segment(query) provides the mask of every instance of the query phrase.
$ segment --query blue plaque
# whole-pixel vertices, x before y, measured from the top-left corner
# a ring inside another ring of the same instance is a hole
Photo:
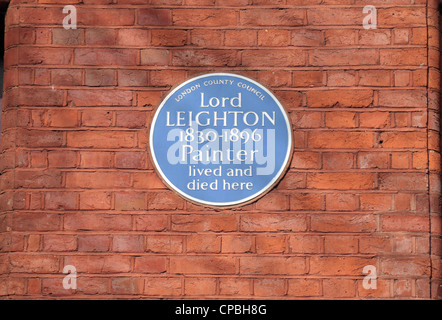
[[[257,82],[239,75],[223,73],[213,73],[204,75],[188,80],[177,87],[166,97],[157,110],[152,121],[149,141],[152,160],[157,171],[166,184],[184,198],[194,203],[216,207],[231,207],[249,203],[268,192],[281,178],[288,167],[292,152],[292,131],[288,116],[282,105],[270,91]]]

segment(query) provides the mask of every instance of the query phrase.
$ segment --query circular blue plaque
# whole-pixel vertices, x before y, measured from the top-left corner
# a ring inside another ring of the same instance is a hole
[[[292,132],[288,115],[283,107],[273,94],[259,83],[239,75],[223,73],[212,73],[191,79],[178,86],[166,97],[157,110],[152,121],[149,140],[151,156],[155,167],[164,182],[180,195],[191,202],[214,207],[229,207],[247,204],[265,194],[278,182],[288,167],[292,152]]]

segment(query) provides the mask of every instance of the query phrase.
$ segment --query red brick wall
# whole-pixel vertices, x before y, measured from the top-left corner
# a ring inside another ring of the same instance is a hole
[[[0,298],[89,298],[108,297],[131,298],[269,298],[290,299],[441,298],[441,245],[439,123],[439,45],[437,1],[412,0],[87,0],[25,0],[11,2],[6,21],[5,88],[2,116],[0,198]],[[148,125],[156,107],[173,86],[192,76],[213,71],[226,71],[254,78],[272,90],[290,112],[295,138],[294,156],[290,169],[280,184],[260,201],[237,209],[215,210],[190,204],[167,189],[155,173],[147,152]],[[378,29],[369,31],[362,27],[364,5],[375,5],[378,13]],[[68,3],[77,7],[78,29],[64,30],[62,8]],[[63,289],[64,266],[73,265],[77,271],[77,290]],[[378,289],[363,289],[364,266],[376,266]]]

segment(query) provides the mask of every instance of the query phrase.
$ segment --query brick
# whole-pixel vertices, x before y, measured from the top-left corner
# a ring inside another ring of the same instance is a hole
[[[26,251],[32,252],[36,252],[41,250],[41,236],[37,235],[29,235],[27,239],[27,242]]]
[[[256,245],[256,251],[258,254],[273,253],[271,254],[284,253],[286,250],[286,238],[283,236],[257,236],[255,241]]]
[[[327,111],[325,120],[326,122],[326,126],[330,128],[355,128],[356,126],[356,113],[350,112],[340,112],[334,111],[336,112],[328,112]]]
[[[209,234],[207,235],[192,234],[192,235],[187,236],[187,252],[198,253],[219,253],[221,246],[221,237],[219,236]]]
[[[181,278],[150,278],[150,277],[145,280],[144,290],[144,294],[151,296],[180,296],[182,289],[182,283]]]
[[[427,178],[425,175],[417,173],[403,173],[399,174],[395,173],[381,173],[378,178],[379,184],[379,190],[399,190],[403,191],[408,190],[420,190],[422,191],[427,189],[428,183]],[[410,183],[411,180],[414,183]]]
[[[359,31],[358,43],[361,45],[367,45],[372,46],[379,45],[379,46],[391,44],[392,40],[391,30],[376,29],[373,29],[369,30]]]
[[[49,252],[53,251],[57,252],[74,251],[77,249],[77,241],[75,236],[69,235],[45,235],[43,238],[43,247],[44,251]]]
[[[393,169],[408,169],[409,167],[409,154],[407,153],[392,153],[391,161],[391,165]]]
[[[327,74],[327,82],[329,86],[353,86],[355,85],[357,81],[357,77],[356,72],[352,71],[329,71]]]
[[[355,294],[356,288],[356,284],[354,280],[348,279],[323,279],[323,291],[325,297],[348,298],[353,297]]]
[[[86,29],[85,34],[85,41],[86,45],[102,45],[111,46],[116,44],[116,30],[114,29]]]
[[[48,153],[49,166],[52,167],[57,167],[64,168],[75,167],[76,165],[77,157],[75,152],[65,151],[54,151]]]
[[[395,86],[400,87],[406,87],[410,85],[411,76],[411,72],[407,71],[396,71],[394,74],[394,82]]]
[[[67,290],[63,288],[63,278],[48,278],[44,279],[41,279],[41,283],[40,285],[41,289],[41,293],[45,295],[64,296],[68,296],[73,295],[76,291],[77,290],[69,289]]]
[[[77,198],[77,194],[72,192],[48,192],[46,193],[45,194],[45,209],[52,210],[72,210],[76,209],[77,205],[76,206]]]
[[[283,296],[285,293],[285,281],[282,279],[258,279],[254,280],[254,292],[255,296],[267,297],[272,296]]]
[[[154,173],[134,173],[133,178],[134,188],[137,189],[146,189],[150,190],[155,189],[166,189],[165,185],[164,184],[158,176]]]
[[[386,86],[390,86],[391,80],[390,71],[386,70],[360,70],[359,73],[359,85],[362,86],[377,86],[381,87]]]
[[[348,8],[344,10],[337,8],[314,8],[307,11],[307,17],[309,24],[314,25],[352,25],[360,23],[362,14],[358,8]]]
[[[134,252],[139,253],[144,251],[143,237],[142,236],[132,235],[114,235],[112,241],[112,251],[117,252]]]
[[[146,118],[146,114],[145,112],[135,111],[117,111],[116,114],[116,126],[120,127],[131,128],[140,128],[145,127],[147,121]]]
[[[240,274],[248,274],[252,275],[261,274],[284,275],[298,275],[306,273],[306,263],[305,258],[301,257],[240,257]]]
[[[30,165],[33,168],[46,168],[47,166],[47,160],[46,162],[47,157],[47,153],[45,152],[31,152],[30,155],[30,160],[31,158]]]
[[[170,10],[162,9],[139,9],[138,12],[138,23],[139,25],[148,26],[165,26],[170,24],[171,20],[170,14]]]
[[[221,252],[224,253],[245,253],[252,252],[253,250],[253,238],[250,236],[227,236],[227,235],[222,237],[222,248]]]
[[[261,50],[244,50],[242,54],[242,66],[267,67],[284,67],[301,66],[305,65],[306,60],[305,57],[305,53],[301,51],[284,49],[278,50],[268,50],[265,49]]]
[[[321,296],[321,281],[314,279],[288,279],[288,295],[296,297],[317,297]]]
[[[376,218],[372,215],[368,215],[337,214],[327,216],[315,215],[311,217],[311,230],[321,232],[374,232],[377,228]]]
[[[82,126],[89,127],[108,127],[112,125],[113,118],[113,114],[111,111],[99,110],[86,110],[82,112],[81,120]]]
[[[208,217],[203,215],[174,215],[172,218],[172,229],[176,231],[185,231],[202,232],[211,231],[215,232],[228,231],[236,231],[237,227],[237,220],[235,216],[230,214],[224,214],[220,215],[212,216]]]
[[[163,30],[155,29],[151,31],[151,37],[152,45],[157,46],[166,46],[170,47],[177,46],[184,46],[187,42],[187,30],[177,30],[165,29]]]
[[[408,50],[400,49],[380,49],[380,65],[397,66],[418,66],[426,63],[427,53],[426,49],[414,48],[416,49],[406,49]]]
[[[350,194],[340,193],[342,194],[327,194],[326,197],[326,209],[329,211],[353,211],[358,209],[358,199],[356,195]]]
[[[396,27],[400,26],[417,25],[421,25],[425,24],[426,15],[424,8],[405,8],[401,7],[399,11],[397,7],[396,8],[383,8],[378,11],[378,23],[382,25],[392,25]]]
[[[25,65],[69,65],[73,57],[71,49],[65,48],[49,48],[27,47],[21,47],[18,58],[19,63]]]
[[[395,210],[402,211],[407,211],[411,210],[411,206],[412,196],[411,194],[396,194],[394,197]]]
[[[325,44],[328,46],[338,46],[355,45],[357,41],[357,34],[354,30],[344,29],[328,29],[330,30],[325,30],[324,36],[325,40]]]
[[[70,90],[68,96],[68,101],[71,101],[75,106],[80,107],[84,106],[88,107],[93,106],[131,106],[133,97],[132,92],[128,91],[120,90]]]
[[[373,134],[366,132],[342,132],[336,131],[332,132],[328,131],[329,132],[316,131],[318,132],[311,132],[308,137],[308,144],[310,148],[319,149],[352,149],[371,148],[373,145]]]
[[[286,108],[290,110],[296,108],[301,107],[303,97],[301,93],[297,91],[284,91],[280,90],[282,91],[277,91],[276,94],[277,97]]]
[[[136,257],[135,260],[135,264],[134,268],[135,272],[148,273],[162,273],[166,271],[166,266],[167,266],[165,257],[157,256],[144,256],[142,257]]]
[[[394,290],[395,296],[400,297],[411,297],[412,295],[412,281],[408,280],[399,280],[395,281],[394,286]]]
[[[68,132],[67,137],[67,145],[71,147],[78,148],[130,148],[135,146],[136,142],[136,133],[132,132],[124,131],[77,131],[73,132]]]
[[[334,153],[330,152],[328,153],[323,153],[323,157],[322,161],[323,165],[323,169],[328,170],[348,169],[352,169],[354,166],[354,155],[351,153],[344,153],[338,152]]]
[[[146,202],[144,193],[126,192],[124,193],[119,192],[115,193],[115,209],[117,210],[130,211],[141,210],[145,210],[146,208]]]
[[[117,152],[115,158],[115,166],[118,168],[124,168],[141,169],[145,167],[146,161],[146,154],[143,152]]]
[[[367,265],[373,265],[373,258],[346,256],[337,257],[331,256],[313,256],[310,260],[310,274],[314,275],[329,276],[337,276],[344,275],[351,276],[349,275],[357,276],[361,275],[363,268]]]
[[[31,106],[35,107],[36,106],[64,106],[64,91],[60,90],[28,88],[19,88],[20,96],[18,102],[20,105]]]
[[[232,257],[220,256],[213,257],[213,256],[187,256],[182,257],[178,256],[170,257],[170,272],[180,274],[216,274],[220,275],[227,274],[232,274],[236,273],[236,258]]]
[[[36,69],[34,73],[35,76],[34,80],[34,84],[39,85],[49,85],[50,83],[50,74],[49,70],[41,69]]]
[[[171,193],[167,192],[168,193],[164,192],[160,193],[154,193],[148,194],[148,198],[147,200],[148,205],[148,209],[157,210],[176,210],[183,209],[183,200],[177,196]]]
[[[414,216],[401,214],[399,215],[386,215],[382,216],[382,230],[387,231],[400,231],[421,232],[429,232],[429,222],[428,217],[418,216]]]
[[[294,30],[292,35],[293,43],[295,46],[308,47],[314,47],[323,45],[324,42],[323,37],[323,33],[319,30],[315,30],[301,29],[299,30]]]
[[[232,67],[237,65],[237,55],[235,51],[231,50],[226,50],[220,49],[222,50],[174,50],[172,54],[172,66],[184,66],[188,67],[197,66],[227,66]]]
[[[216,279],[212,278],[186,278],[185,281],[185,294],[188,296],[208,296],[215,295],[216,291],[217,282]]]
[[[131,230],[131,216],[113,215],[108,214],[86,213],[78,213],[74,214],[65,215],[64,220],[64,230],[103,231],[124,231]]]
[[[173,12],[173,18],[172,16],[173,25],[178,26],[193,27],[212,27],[233,26],[237,24],[237,19],[235,11],[226,9],[192,9],[190,12],[189,9],[174,9]]]
[[[118,85],[121,86],[126,87],[147,86],[148,80],[147,76],[147,72],[143,70],[118,70]]]
[[[390,114],[387,112],[364,112],[359,115],[359,125],[362,129],[362,127],[373,128],[385,128],[389,126],[390,124]]]
[[[391,210],[392,206],[392,195],[384,194],[361,194],[360,197],[361,210],[366,211],[387,211]]]
[[[88,26],[130,26],[134,25],[135,13],[133,9],[128,9],[120,8],[116,9],[106,8],[91,8],[78,8],[77,10],[78,24]]]
[[[424,91],[420,90],[383,90],[379,92],[379,105],[387,107],[410,107],[414,108],[421,107],[425,107],[426,103],[426,96]]]
[[[59,271],[59,257],[52,255],[9,255],[10,265],[10,271],[13,272],[39,273],[55,273]]]
[[[393,258],[387,257],[381,258],[380,265],[381,271],[383,274],[397,276],[409,276],[418,274],[421,275],[428,275],[430,270],[429,265],[429,259],[423,258],[397,257]]]
[[[117,44],[119,45],[126,46],[145,47],[150,44],[151,39],[149,31],[144,29],[119,29],[118,32]]]
[[[354,90],[342,89],[332,90],[323,91],[320,95],[315,92],[311,91],[307,92],[307,102],[308,106],[321,108],[326,107],[366,107],[370,106],[373,102],[373,91],[369,90],[359,90],[355,96]]]
[[[133,49],[120,49],[114,48],[110,49],[106,48],[75,48],[74,51],[74,64],[84,66],[111,66],[118,65],[129,66],[133,66],[137,65],[137,50]]]
[[[318,253],[322,252],[322,241],[323,243],[322,237],[314,235],[291,235],[289,238],[289,245],[291,253]]]
[[[80,167],[83,168],[110,168],[112,164],[112,154],[109,152],[95,152],[81,151],[80,154]]]
[[[186,72],[179,70],[160,70],[156,71],[151,71],[150,74],[150,84],[153,86],[172,86],[176,83],[180,83],[185,81],[186,77]]]
[[[52,70],[51,75],[52,73],[52,84],[56,85],[67,86],[78,86],[82,84],[82,72],[81,70],[73,69],[55,69],[57,70]]]
[[[292,122],[294,127],[297,128],[315,128],[322,127],[322,113],[318,112],[307,112],[301,111],[299,112],[295,112],[291,114]]]
[[[79,235],[78,238],[78,251],[83,252],[105,252],[109,251],[110,244],[110,240],[109,236],[105,235]]]
[[[225,45],[228,47],[245,47],[256,46],[256,39],[258,38],[257,33],[255,30],[250,30],[244,29],[246,30],[226,30],[225,35]],[[278,40],[273,39],[276,43]],[[262,45],[261,41],[259,45]]]
[[[369,237],[363,237],[359,238],[359,252],[362,253],[374,253],[378,254],[391,252],[392,250],[392,244],[390,238],[386,236],[373,236]]]
[[[293,86],[296,87],[318,87],[323,86],[323,72],[321,71],[293,71]]]
[[[78,274],[86,273],[91,274],[122,273],[129,272],[131,268],[130,263],[131,258],[127,256],[109,256],[87,255],[79,255],[77,256],[68,256],[64,258],[65,265],[72,265],[76,267]]]
[[[137,106],[142,107],[155,106],[160,103],[160,101],[162,97],[163,96],[161,91],[141,91],[136,93],[137,99]]]
[[[47,125],[50,127],[76,127],[78,122],[77,119],[77,111],[75,110],[49,110],[47,113]]]
[[[57,188],[61,187],[61,176],[58,172],[51,170],[46,170],[42,171],[40,170],[38,171],[18,171],[15,176],[15,187],[18,188],[22,187],[34,189],[37,188]]]
[[[129,278],[123,277],[125,278],[116,278],[112,279],[111,286],[111,290],[112,294],[121,295],[138,295],[143,293],[144,281],[143,279],[139,279]]]
[[[90,86],[102,87],[105,86],[113,86],[115,83],[115,79],[114,70],[110,69],[87,69],[85,72],[85,85]]]
[[[358,155],[358,164],[359,168],[367,169],[370,168],[374,168],[383,169],[388,168],[389,164],[389,154],[384,152],[360,152]]]
[[[266,47],[285,47],[289,45],[291,41],[290,38],[290,32],[287,30],[282,30],[267,29],[263,30],[258,30],[258,45]],[[257,44],[248,39],[249,43],[242,41],[242,46],[252,46]]]
[[[203,29],[205,30],[193,30],[192,29],[190,39],[191,37],[191,44],[199,47],[212,48],[217,48],[223,45],[223,40],[224,36],[222,32],[217,30]]]
[[[346,66],[369,65],[376,65],[378,62],[378,52],[374,49],[335,49],[331,50],[330,49],[326,50],[315,50],[309,55],[309,59],[310,65],[315,66]]]
[[[183,238],[178,236],[147,236],[146,241],[146,252],[159,253],[181,253],[183,250]]]
[[[345,190],[349,189],[360,190],[368,190],[373,189],[374,185],[374,175],[369,173],[315,173],[307,175],[307,185],[309,188],[322,189],[332,189]]]
[[[240,24],[247,26],[299,26],[304,25],[305,21],[305,11],[301,9],[265,9],[257,8],[255,9],[244,10],[240,12]]]
[[[220,295],[233,296],[246,296],[251,294],[251,280],[242,278],[220,278],[219,281]]]
[[[263,210],[280,211],[287,210],[289,207],[289,200],[288,196],[284,194],[275,193],[271,193],[266,197],[265,202],[263,199],[258,201],[256,205],[257,210]]]
[[[140,231],[162,231],[167,229],[169,225],[167,216],[163,215],[154,215],[151,214],[147,215],[137,215],[134,219],[134,226],[135,230]]]
[[[254,231],[290,231],[294,232],[299,231],[305,231],[307,226],[305,216],[301,215],[293,214],[282,214],[275,215],[267,214],[263,214],[243,215],[241,218],[241,226],[240,224],[241,231],[247,231],[245,232]]]
[[[25,279],[13,278],[9,278],[8,285],[8,291],[9,295],[24,295],[26,290],[26,281]]]
[[[294,152],[293,156],[292,165],[290,165],[294,168],[301,169],[319,169],[321,166],[320,154],[319,153],[311,152]]]
[[[322,210],[322,198],[320,194],[307,194],[301,193],[303,194],[295,194],[291,195],[290,204],[290,209],[296,211]]]
[[[358,253],[358,239],[354,237],[350,236],[326,236],[324,239],[324,252],[334,254],[341,254]]]

